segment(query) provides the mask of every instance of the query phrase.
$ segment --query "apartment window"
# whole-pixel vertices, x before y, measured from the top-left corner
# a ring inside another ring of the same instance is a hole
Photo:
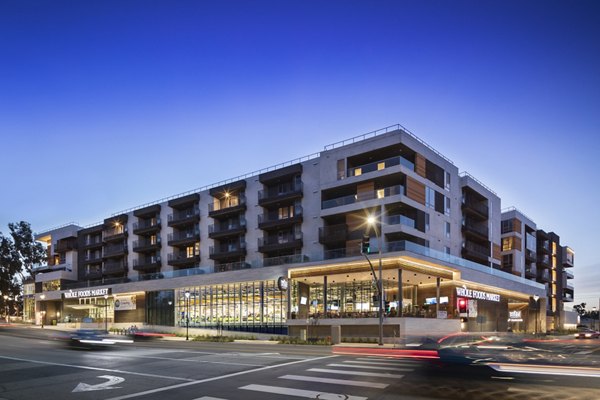
[[[445,222],[445,229],[446,237],[449,238],[450,238],[451,232],[451,224],[449,222]]]
[[[451,176],[449,172],[447,170],[445,173],[445,188],[448,190],[450,190],[451,184]]]
[[[513,256],[512,254],[502,255],[502,267],[507,268],[512,268],[513,264]]]
[[[445,199],[445,215],[450,216],[451,202],[449,197],[444,197]]]
[[[514,226],[513,219],[508,219],[510,220],[505,220],[501,221],[501,232],[502,234],[509,233],[514,231]]]
[[[514,249],[515,245],[514,237],[508,237],[506,238],[502,238],[502,251],[509,251]]]
[[[450,248],[448,246],[444,246],[444,251],[446,254],[450,254]]]
[[[426,195],[425,203],[426,207],[430,208],[435,209],[435,199],[436,191],[428,187],[425,187],[426,191],[425,195]]]
[[[424,243],[424,247],[429,248],[430,246],[430,242],[429,240],[425,240]]]
[[[430,215],[427,213],[425,213],[425,232],[428,232],[430,228]]]
[[[286,219],[290,218],[294,216],[294,207],[292,206],[287,206],[285,207],[280,207],[278,210],[278,219]]]
[[[195,250],[194,246],[189,246],[187,247],[186,248],[186,258],[191,258],[195,256]]]
[[[157,244],[157,235],[151,235],[150,238],[150,244],[153,245]]]

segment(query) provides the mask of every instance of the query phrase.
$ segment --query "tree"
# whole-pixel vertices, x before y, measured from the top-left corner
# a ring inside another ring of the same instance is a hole
[[[587,312],[585,308],[586,307],[586,303],[583,303],[573,306],[573,310],[578,313],[579,316],[581,317],[585,316]]]
[[[46,252],[41,243],[35,241],[30,224],[24,221],[16,223],[9,223],[10,236],[4,236],[0,231],[0,290],[5,294],[14,296],[20,294],[20,288],[22,280],[27,277],[33,275],[33,269],[34,265],[42,263],[47,260]]]

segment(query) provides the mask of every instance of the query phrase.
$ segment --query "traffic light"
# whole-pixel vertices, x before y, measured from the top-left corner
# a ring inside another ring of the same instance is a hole
[[[361,253],[364,254],[369,254],[370,252],[370,239],[369,235],[363,235],[361,245]]]
[[[458,310],[460,315],[462,316],[464,313],[465,317],[468,311],[467,308],[467,299],[465,298],[459,298],[458,301]]]

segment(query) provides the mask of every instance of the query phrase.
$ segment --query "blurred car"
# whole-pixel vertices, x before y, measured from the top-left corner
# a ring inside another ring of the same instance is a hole
[[[87,329],[80,329],[70,334],[69,339],[67,343],[69,347],[76,348],[90,349],[95,348],[104,348],[109,347],[117,343],[117,341],[111,339],[109,335],[103,330]]]
[[[600,337],[600,332],[590,329],[582,329],[573,336],[577,339],[588,339],[592,338],[596,339]]]

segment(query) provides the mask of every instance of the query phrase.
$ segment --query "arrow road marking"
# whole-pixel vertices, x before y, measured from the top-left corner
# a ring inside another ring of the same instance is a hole
[[[109,389],[115,389],[121,387],[112,387],[125,381],[125,379],[121,377],[106,375],[98,376],[98,378],[104,379],[108,379],[108,381],[95,385],[91,385],[84,383],[79,383],[75,389],[71,392],[78,392],[93,391]]]

